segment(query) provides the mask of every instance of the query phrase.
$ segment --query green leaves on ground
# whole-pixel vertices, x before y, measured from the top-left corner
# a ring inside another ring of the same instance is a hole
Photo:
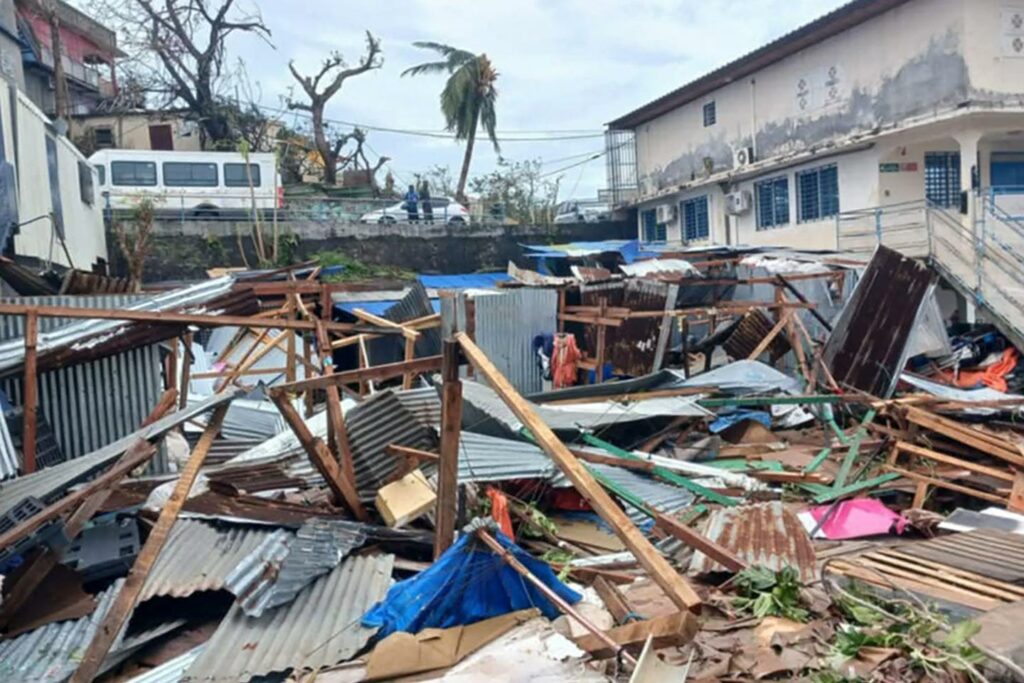
[[[739,595],[733,602],[734,607],[758,617],[777,616],[805,623],[811,614],[803,606],[801,591],[802,585],[796,570],[791,567],[785,567],[777,572],[764,567],[751,567],[737,574],[735,582]]]

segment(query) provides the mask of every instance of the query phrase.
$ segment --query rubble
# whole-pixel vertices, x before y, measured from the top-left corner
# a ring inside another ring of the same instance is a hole
[[[1024,592],[1024,436],[1017,422],[1024,386],[1017,349],[994,326],[950,324],[936,294],[941,278],[926,265],[880,247],[869,262],[771,250],[652,254],[619,244],[532,250],[535,258],[559,261],[558,277],[513,266],[484,289],[439,289],[458,277],[400,288],[392,303],[369,310],[343,286],[289,275],[235,274],[153,295],[110,294],[53,305],[28,298],[1,303],[0,365],[13,385],[0,431],[0,668],[9,680],[106,681],[383,680],[416,674],[426,680],[465,680],[514,669],[564,680],[994,680],[1019,673],[1017,649],[994,629],[1014,628]],[[110,420],[92,434],[79,434],[106,402],[58,410],[56,388],[75,371],[135,400],[132,424]],[[137,387],[107,368],[142,359],[138,347],[152,355],[158,386]],[[557,334],[571,340],[579,355],[552,360]]]

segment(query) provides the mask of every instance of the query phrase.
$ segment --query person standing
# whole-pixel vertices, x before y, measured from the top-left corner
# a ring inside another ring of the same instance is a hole
[[[426,224],[433,224],[433,209],[428,181],[422,181],[420,192],[420,199],[422,203],[424,220]]]
[[[408,215],[409,222],[414,223],[418,222],[418,210],[419,196],[416,191],[414,185],[410,184],[404,198],[405,207]]]

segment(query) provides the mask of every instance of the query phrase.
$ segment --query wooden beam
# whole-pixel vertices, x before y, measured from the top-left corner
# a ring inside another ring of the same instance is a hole
[[[337,384],[325,387],[329,429],[332,436],[331,441],[337,450],[344,479],[349,482],[353,491],[355,491],[356,481],[354,459],[347,433],[347,426],[342,413],[340,395]],[[332,375],[334,370],[333,355],[326,330],[322,324],[318,324],[316,333],[318,346],[322,357],[322,367],[326,376]],[[357,495],[346,497],[346,501],[360,520],[365,521],[369,518]]]
[[[591,474],[572,454],[480,349],[464,332],[455,335],[466,356],[529,431],[540,446],[558,465],[595,511],[607,522],[652,578],[665,592],[672,602],[682,609],[698,610],[701,603],[700,597],[686,581],[650,543],[643,534]]]
[[[653,618],[649,620],[634,622],[608,630],[604,635],[615,643],[617,649],[609,646],[601,639],[592,634],[588,634],[575,639],[576,645],[596,659],[608,659],[614,657],[621,648],[632,646],[640,647],[651,637],[652,648],[657,649],[669,647],[678,647],[692,641],[698,630],[697,618],[691,612],[683,611],[677,613]]]
[[[609,612],[613,617],[616,624],[624,624],[632,613],[632,610],[625,597],[618,588],[603,576],[598,575],[591,584],[604,603]]]
[[[961,459],[935,451],[904,442],[897,442],[896,448],[899,452],[912,454],[916,456],[945,464],[995,479],[1012,483],[1015,478],[1014,473],[1007,469],[992,467]]]
[[[404,361],[408,363],[415,359],[415,351],[416,339],[405,338],[404,355]],[[411,389],[416,374],[412,372],[406,372],[403,376],[403,389],[406,390]]]
[[[657,527],[668,533],[688,546],[703,553],[732,572],[740,572],[747,568],[747,564],[730,550],[712,541],[696,531],[673,518],[656,511],[655,518]]]
[[[338,463],[334,458],[325,444],[311,432],[285,395],[272,393],[271,398],[306,452],[314,466],[325,479],[337,502],[344,502],[356,515],[362,521],[366,521],[368,517],[360,502],[354,481],[346,480]]]
[[[38,359],[37,350],[38,328],[38,314],[33,310],[26,315],[24,340],[25,348],[23,407],[22,451],[23,458],[22,467],[23,473],[27,474],[35,472],[37,468],[36,456],[37,434],[38,388]]]
[[[191,382],[192,350],[193,335],[191,331],[184,333],[184,340],[183,345],[184,349],[183,360],[184,360],[181,371],[181,378],[179,396],[179,409],[183,409],[187,408],[190,380]]]
[[[631,460],[616,456],[590,452],[578,449],[570,448],[570,453],[580,460],[596,464],[608,465],[627,469],[652,473],[657,466],[654,462],[640,459]]]
[[[394,457],[407,459],[424,460],[430,462],[439,462],[441,458],[439,454],[415,448],[394,444],[388,444],[385,449],[388,454]]]
[[[30,310],[42,317],[57,317],[79,319],[98,319],[173,325],[193,325],[199,327],[220,327],[227,326],[305,330],[312,330],[315,326],[313,322],[305,320],[290,320],[286,318],[208,314],[189,314],[167,311],[139,311],[123,309],[83,308],[65,306],[31,306],[20,304],[0,304],[0,315],[18,315],[27,316]],[[402,334],[399,330],[349,323],[325,322],[328,331],[348,333],[364,332],[382,335]]]
[[[302,380],[289,384],[283,384],[269,389],[270,393],[277,394],[292,392],[296,393],[311,389],[324,389],[328,386],[336,386],[340,384],[351,384],[366,381],[382,381],[401,376],[407,372],[422,373],[441,370],[442,355],[418,358],[410,362],[399,362],[374,366],[365,369],[340,372],[329,375]]]
[[[454,541],[457,489],[458,485],[458,454],[461,430],[462,408],[462,386],[459,376],[460,347],[457,341],[450,338],[444,340],[442,346],[442,422],[435,520],[435,533],[434,556],[435,560],[448,549]]]
[[[970,429],[953,420],[933,414],[918,408],[907,406],[905,410],[906,418],[911,422],[936,432],[988,455],[1005,461],[1019,468],[1024,468],[1024,456],[1008,446],[1008,443],[988,434]]]
[[[97,629],[82,658],[80,665],[70,679],[72,683],[90,683],[96,678],[103,661],[134,608],[147,578],[160,553],[181,510],[186,501],[215,438],[219,432],[230,404],[226,404],[216,408],[180,475],[173,492],[162,508],[156,524],[150,533],[113,603]]]
[[[363,321],[376,326],[395,330],[402,334],[405,338],[415,341],[419,338],[420,333],[413,329],[407,328],[403,325],[370,313],[360,308],[357,308],[352,311],[353,315]]]
[[[767,350],[769,346],[783,329],[786,327],[789,320],[790,313],[787,311],[783,313],[778,321],[764,338],[758,344],[748,357],[747,360],[754,360]]]

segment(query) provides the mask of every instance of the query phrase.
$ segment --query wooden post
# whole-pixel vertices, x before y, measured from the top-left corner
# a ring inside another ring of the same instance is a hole
[[[89,683],[94,680],[111,646],[133,610],[150,571],[155,563],[188,496],[213,442],[218,433],[229,406],[225,404],[216,409],[179,477],[173,492],[162,508],[157,522],[136,559],[130,572],[84,654],[80,665],[70,679],[72,683]]]
[[[599,384],[603,383],[603,378],[606,350],[606,342],[607,326],[601,323],[601,320],[605,318],[607,313],[607,299],[603,297],[599,299],[599,311],[597,317],[597,338],[596,361],[597,366],[595,374],[595,384]]]
[[[295,332],[287,330],[283,332],[287,335],[286,350],[286,382],[294,382],[297,378],[297,357],[296,336]]]
[[[192,332],[186,332],[184,336],[184,345],[183,364],[178,398],[179,400],[179,409],[186,409],[188,402],[189,386],[191,377],[192,353],[192,348],[193,336]]]
[[[460,352],[458,342],[451,338],[443,340],[442,359],[442,425],[436,506],[434,555],[435,561],[454,542],[457,488],[458,484],[458,453],[461,429],[462,403],[462,386],[459,377],[459,366]]]
[[[30,310],[25,319],[25,347],[22,444],[23,452],[23,473],[34,473],[37,469],[36,456],[37,432],[38,389],[37,362],[38,316],[34,310]]]
[[[566,300],[566,290],[564,287],[560,287],[558,291],[558,307],[557,311],[558,329],[558,334],[563,334],[565,330],[565,321],[562,316],[565,314]]]
[[[353,455],[347,433],[347,426],[343,416],[338,385],[332,384],[325,388],[327,405],[329,432],[331,436],[330,442],[336,449],[344,478],[350,483],[353,491],[356,487],[356,480]],[[321,350],[323,367],[325,375],[334,374],[333,353],[327,332],[321,324],[317,328],[318,346]],[[359,519],[365,519],[366,515],[357,496],[349,503],[357,513],[362,515]]]
[[[165,366],[165,390],[173,390],[177,393],[178,371],[178,351],[180,342],[177,337],[170,341],[170,352],[167,358]]]
[[[682,609],[698,611],[702,600],[686,581],[651,544],[619,506],[536,413],[487,357],[464,332],[456,335],[465,355],[528,430],[540,446],[558,465],[595,511],[604,519],[657,584],[661,587],[672,602]]]
[[[325,479],[337,502],[344,502],[355,514],[360,521],[368,521],[368,516],[359,499],[354,480],[347,480],[343,474],[341,468],[325,444],[310,431],[290,402],[287,396],[279,394],[271,394],[271,398],[306,452],[314,466]]]
[[[689,351],[689,343],[688,339],[689,335],[689,318],[684,316],[680,321],[682,345],[682,357],[684,378],[688,380],[690,376]]]
[[[310,370],[309,369],[312,365],[312,350],[311,339],[308,334],[304,334],[302,339],[303,345],[303,355],[305,370],[305,377],[309,377]],[[314,414],[314,391],[311,387],[303,393],[304,399],[306,417],[309,418]]]
[[[415,359],[415,348],[416,340],[413,338],[405,338],[404,355],[404,362],[410,362]],[[407,390],[412,388],[414,377],[414,373],[409,372],[404,374],[403,379],[403,389]]]

